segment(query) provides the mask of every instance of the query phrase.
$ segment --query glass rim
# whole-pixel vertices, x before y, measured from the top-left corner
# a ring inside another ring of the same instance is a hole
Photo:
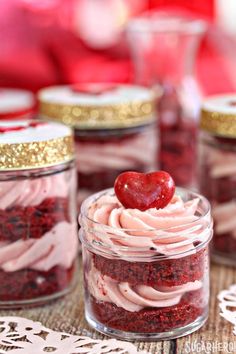
[[[161,253],[151,247],[146,245],[141,247],[118,244],[108,244],[98,239],[90,240],[85,234],[96,234],[100,236],[104,232],[110,233],[113,238],[120,241],[133,239],[132,231],[142,233],[141,229],[126,229],[113,227],[99,223],[88,217],[87,211],[92,204],[100,197],[104,195],[115,195],[113,188],[106,189],[92,195],[85,199],[81,206],[79,220],[81,227],[79,233],[81,243],[90,251],[105,257],[120,258],[124,260],[141,262],[154,261],[158,261],[168,259],[174,259],[184,257],[196,253],[208,245],[213,235],[212,225],[211,208],[209,201],[203,196],[199,194],[177,186],[177,195],[190,194],[203,202],[205,206],[203,214],[193,221],[164,229],[157,229],[151,228],[142,230],[149,233],[149,231],[162,233],[170,231],[180,227],[197,227],[203,218],[209,218],[209,222],[206,227],[205,236],[202,240],[192,239],[191,242],[194,247],[190,249],[179,251],[177,250],[172,253],[164,254]],[[161,235],[154,235],[151,239],[152,241],[161,240]],[[120,232],[126,232],[132,234],[121,235]],[[149,237],[140,235],[139,238]],[[89,222],[93,224],[93,226],[89,227]],[[180,231],[176,231],[176,235],[182,232]],[[118,234],[114,233],[118,230]],[[198,242],[195,246],[194,242]]]
[[[85,209],[88,210],[88,206],[90,206],[92,201],[94,202],[95,201],[100,197],[104,195],[115,195],[114,188],[109,188],[93,194],[91,195],[83,201],[80,211],[79,218],[83,218],[83,216],[87,220],[98,226],[102,226],[107,230],[113,230],[130,232],[143,231],[139,229],[130,229],[111,227],[112,226],[102,224],[96,221],[91,218],[86,214]],[[206,212],[198,217],[193,221],[186,222],[177,226],[173,226],[168,228],[159,229],[153,228],[148,229],[144,229],[144,231],[167,231],[175,229],[176,227],[192,225],[194,224],[203,218],[208,216],[211,212],[211,207],[210,203],[207,198],[202,195],[195,192],[193,192],[185,188],[180,187],[176,187],[176,191],[179,192],[186,193],[190,193],[196,198],[203,202],[207,205]],[[95,199],[93,198],[98,197]],[[179,193],[176,194],[179,195]]]
[[[79,234],[81,243],[91,252],[107,258],[111,257],[128,261],[146,262],[149,261],[149,262],[166,260],[182,258],[188,256],[196,254],[206,247],[207,247],[213,236],[213,231],[209,232],[209,237],[205,240],[196,245],[193,249],[174,253],[170,254],[164,254],[158,253],[147,248],[136,248],[132,247],[132,251],[137,252],[135,255],[129,254],[125,255],[125,251],[130,251],[130,247],[126,246],[119,246],[119,250],[124,253],[117,253],[108,246],[110,245],[105,245],[101,246],[99,243],[95,244],[92,244],[86,240],[85,242],[82,232],[80,228]],[[149,254],[145,254],[144,252],[150,252]]]
[[[175,32],[183,34],[203,34],[206,30],[207,24],[204,20],[196,18],[188,18],[182,15],[174,14],[169,14],[165,12],[157,12],[150,15],[146,15],[135,18],[129,21],[126,29],[128,33],[139,33],[137,32],[144,33],[150,32],[155,33],[175,33]]]

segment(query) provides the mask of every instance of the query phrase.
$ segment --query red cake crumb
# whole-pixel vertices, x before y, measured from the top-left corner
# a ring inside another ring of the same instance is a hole
[[[212,202],[217,203],[223,203],[228,202],[236,198],[236,180],[232,178],[226,177],[224,177],[216,179],[211,178],[209,172],[204,172],[206,173],[202,176],[201,189],[202,193]]]
[[[109,259],[93,253],[93,258],[94,266],[104,275],[106,275],[120,282],[128,282],[133,285],[142,284],[152,286],[156,286],[160,285],[165,286],[175,286],[201,279],[205,270],[205,260],[207,256],[207,249],[205,248],[194,254],[184,257],[153,262],[129,262],[124,260],[114,259]]]
[[[220,252],[235,255],[236,249],[236,239],[229,233],[225,233],[227,234],[218,235],[216,234],[213,240],[214,242],[214,250]]]
[[[158,308],[145,308],[138,312],[130,312],[109,302],[99,302],[94,298],[90,296],[91,306],[91,311],[95,319],[101,323],[113,329],[130,332],[143,333],[160,333],[164,332],[188,325],[196,320],[199,316],[204,315],[207,309],[200,301],[203,297],[202,290],[197,290],[199,291],[190,292],[184,295],[178,305],[168,307]]]
[[[46,272],[37,271],[29,269],[22,270],[10,273],[8,272],[0,271],[0,301],[15,301],[37,299],[40,297],[53,295],[67,288],[71,283],[75,270],[75,264],[70,269],[66,269],[60,266],[57,266]]]
[[[13,242],[19,240],[19,239],[38,238],[42,237],[45,233],[49,231],[58,223],[62,221],[69,221],[68,198],[46,198],[40,205],[34,206],[25,207],[19,206],[13,206],[4,210],[0,210],[0,241],[8,241]]]

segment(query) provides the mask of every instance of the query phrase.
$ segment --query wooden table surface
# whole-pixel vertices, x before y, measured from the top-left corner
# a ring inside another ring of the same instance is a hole
[[[153,354],[165,354],[210,353],[220,353],[225,354],[232,353],[236,353],[236,336],[233,335],[233,326],[230,324],[219,315],[219,309],[217,295],[221,290],[226,289],[232,284],[236,282],[236,272],[233,268],[215,265],[211,265],[211,290],[210,313],[208,322],[198,331],[186,337],[170,341],[142,343],[135,343],[139,349],[144,349]],[[44,325],[55,330],[68,332],[75,334],[83,334],[98,338],[103,337],[89,328],[84,318],[83,311],[83,304],[82,273],[80,269],[78,276],[77,288],[68,296],[49,305],[32,309],[13,311],[0,311],[0,316],[20,316],[39,321]],[[235,351],[226,351],[223,346],[230,349],[234,342]]]

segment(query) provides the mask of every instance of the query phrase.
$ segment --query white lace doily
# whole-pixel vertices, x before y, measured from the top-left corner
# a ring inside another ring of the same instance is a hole
[[[229,289],[221,291],[218,296],[218,300],[220,301],[220,304],[219,304],[221,312],[220,313],[221,316],[234,325],[233,334],[235,334],[236,336],[236,284],[232,285],[231,285]]]
[[[80,336],[57,332],[43,326],[41,323],[18,317],[0,317],[0,354],[43,354],[47,353],[60,354],[75,354],[79,353],[88,354],[112,353],[117,354],[148,354],[147,352],[138,350],[132,343],[120,341],[113,339],[104,340],[94,339],[84,336]]]

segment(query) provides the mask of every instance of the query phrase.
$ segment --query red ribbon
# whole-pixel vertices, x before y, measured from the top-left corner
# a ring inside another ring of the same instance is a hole
[[[17,119],[24,118],[28,116],[31,117],[35,112],[35,107],[32,107],[22,110],[10,112],[0,113],[0,118],[1,120],[6,119],[6,120],[11,119]]]

